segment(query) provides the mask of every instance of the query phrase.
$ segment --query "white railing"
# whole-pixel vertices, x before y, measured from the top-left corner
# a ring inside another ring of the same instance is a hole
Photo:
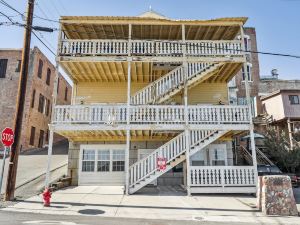
[[[182,154],[186,151],[186,138],[183,132],[171,140],[154,151],[149,155],[143,159],[137,162],[130,166],[129,171],[130,177],[129,186],[133,186],[140,181],[151,175],[157,171],[157,158],[161,157],[165,158],[167,163],[169,163],[177,157]],[[195,131],[190,131],[191,148],[196,145],[204,139],[211,135],[215,131],[211,130],[199,130]]]
[[[158,100],[160,97],[164,96],[174,89],[178,88],[183,87],[184,81],[185,81],[184,70],[183,66],[179,66],[162,77],[153,82],[142,89],[136,93],[131,97],[131,104],[138,105],[148,104]],[[187,79],[189,80],[199,75],[204,71],[211,67],[211,66],[215,64],[209,63],[188,63]]]
[[[246,106],[241,106],[243,107],[237,106],[224,105],[216,106],[201,106],[195,105],[197,106],[189,106],[188,109],[188,113],[189,117],[188,119],[189,123],[194,124],[199,124],[197,123],[203,124],[207,123],[212,124],[217,124],[221,123],[224,124],[243,123],[247,121],[249,121],[249,108]]]
[[[191,186],[199,187],[212,186],[220,186],[224,187],[227,186],[256,186],[255,175],[255,170],[253,166],[191,166],[190,169],[191,182]]]
[[[55,106],[54,117],[52,123],[55,124],[61,123],[68,124],[126,124],[127,120],[127,105],[64,105],[62,106]],[[249,116],[248,106],[210,106],[196,105],[196,106],[187,106],[188,118],[189,124],[246,124],[250,123]],[[185,124],[184,105],[139,105],[137,106],[130,106],[130,114],[129,116],[131,124]]]
[[[81,39],[63,39],[60,44],[60,55],[62,56],[91,55],[128,55],[128,41],[115,39],[111,40],[99,39],[95,40]],[[232,56],[239,57],[243,56],[242,50],[241,45],[242,47],[241,41],[234,40],[228,41],[224,40],[218,41],[205,41],[207,40],[191,41],[186,41],[187,51],[187,56]],[[182,41],[154,40],[131,40],[131,55],[154,56],[183,56],[182,45],[183,45]]]

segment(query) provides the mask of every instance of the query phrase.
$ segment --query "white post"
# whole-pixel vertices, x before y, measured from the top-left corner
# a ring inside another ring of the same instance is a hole
[[[250,142],[251,146],[252,156],[254,171],[255,181],[257,185],[257,165],[256,152],[254,134],[254,128],[252,114],[251,100],[249,87],[249,83],[247,69],[247,61],[245,57],[245,61],[243,65],[245,77],[245,87],[247,103],[249,109],[250,125]],[[244,34],[243,23],[240,27],[242,47],[242,49],[244,53],[244,58],[245,56],[245,51]]]
[[[53,144],[53,140],[54,134],[53,129],[50,129],[49,137],[48,152],[48,157],[46,173],[45,184],[45,188],[48,188],[49,187],[50,179],[50,171],[52,155]]]
[[[50,124],[49,126],[50,127],[49,130],[50,130],[48,148],[48,158],[46,171],[45,188],[47,188],[49,187],[50,177],[50,172],[51,162],[53,143],[54,133],[53,126],[52,128]],[[59,71],[59,63],[57,58],[56,60],[56,64],[55,69],[56,69],[55,73],[55,77],[53,85],[52,101],[52,105],[51,118],[50,123],[54,120],[55,112],[55,108],[57,100],[58,87]],[[58,40],[57,55],[59,55],[62,37],[61,24],[60,26],[60,30]]]
[[[132,26],[133,25],[129,24],[129,29],[128,48],[128,56],[127,61],[128,65],[127,84],[127,118],[126,137],[126,143],[125,162],[125,175],[126,173],[125,180],[126,178],[125,185],[125,190],[127,196],[129,193],[129,178],[130,180],[129,173],[129,166],[130,142],[130,127],[129,129],[130,123],[130,109],[131,89],[131,60],[132,62],[131,53],[131,34]]]
[[[4,173],[6,158],[6,151],[11,148],[9,148],[5,146],[4,149],[2,163],[2,167],[0,175],[0,197],[1,195],[2,185]]]
[[[186,56],[186,49],[185,30],[185,26],[186,25],[182,24],[182,41],[183,61],[184,81],[184,105],[185,125],[185,130],[186,150],[186,166],[187,178],[186,187],[188,196],[192,195],[191,194],[190,189],[191,180],[190,161],[190,134],[188,116],[188,90],[187,86],[188,74],[188,66]]]

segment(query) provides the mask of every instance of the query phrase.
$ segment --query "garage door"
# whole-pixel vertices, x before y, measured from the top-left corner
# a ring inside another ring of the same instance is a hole
[[[79,185],[125,185],[125,145],[81,145],[80,151],[79,168]]]

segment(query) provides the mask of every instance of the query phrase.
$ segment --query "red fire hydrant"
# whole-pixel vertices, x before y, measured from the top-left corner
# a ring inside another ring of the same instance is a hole
[[[46,188],[43,193],[42,196],[43,194],[43,199],[44,205],[45,207],[49,207],[50,205],[51,196],[51,192],[50,192],[49,188]]]

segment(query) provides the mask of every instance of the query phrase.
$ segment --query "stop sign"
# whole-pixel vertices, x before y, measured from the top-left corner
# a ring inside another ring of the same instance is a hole
[[[1,137],[2,141],[2,142],[4,146],[9,147],[13,144],[14,140],[14,133],[12,129],[7,127],[2,131]]]

